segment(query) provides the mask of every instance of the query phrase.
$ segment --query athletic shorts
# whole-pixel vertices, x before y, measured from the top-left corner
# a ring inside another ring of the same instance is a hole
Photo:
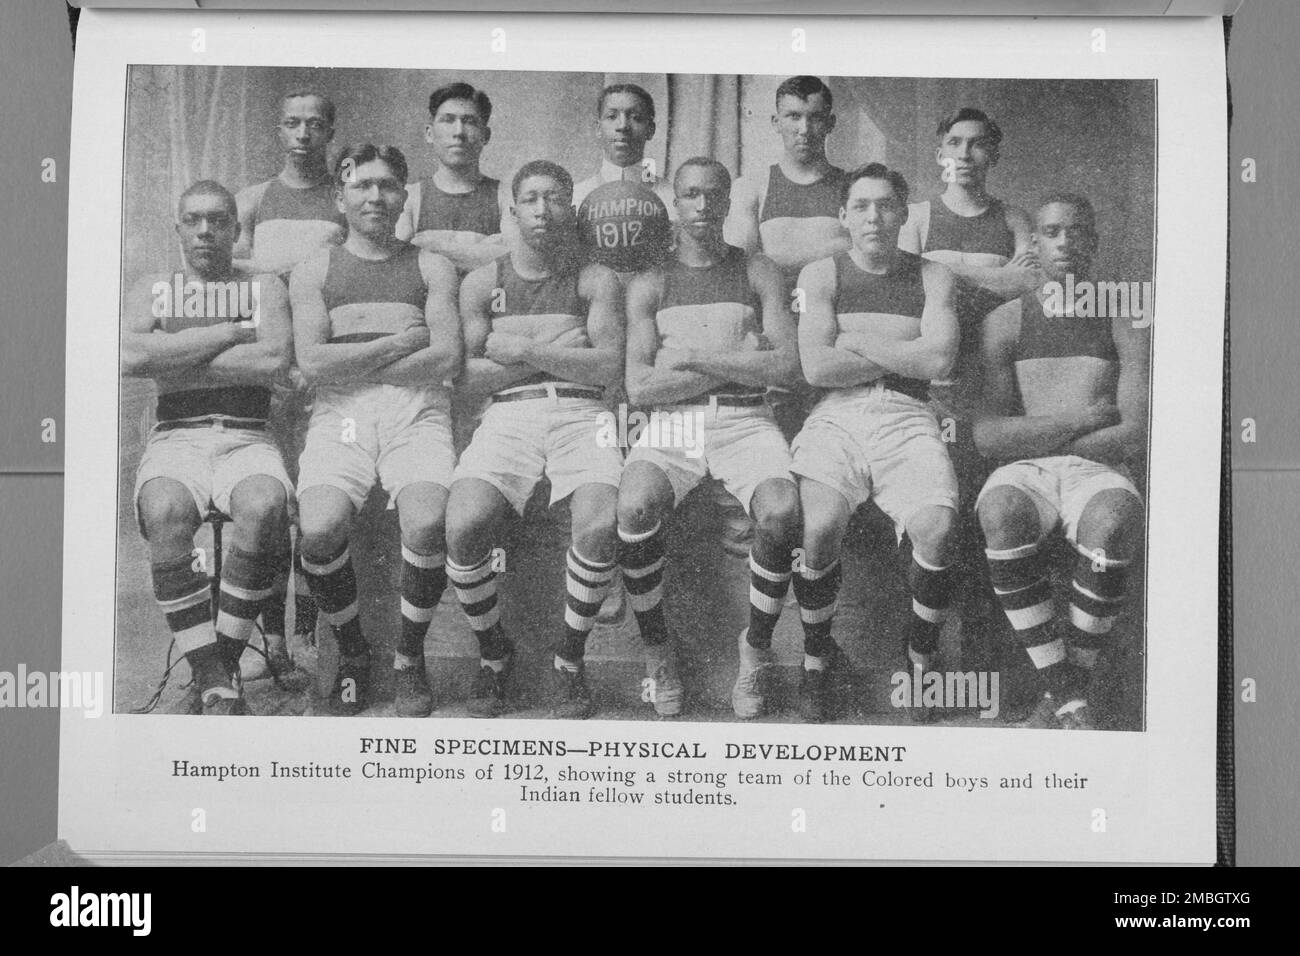
[[[649,421],[629,450],[627,465],[640,461],[654,464],[665,473],[673,489],[675,505],[680,504],[686,495],[709,475],[721,481],[728,492],[736,497],[748,514],[755,490],[766,480],[777,478],[792,482],[790,449],[768,405],[741,407],[713,404],[675,404],[656,408],[650,415]]]
[[[845,497],[852,511],[871,500],[893,521],[900,540],[907,523],[918,510],[929,505],[958,510],[958,488],[954,471],[934,414],[927,403],[876,383],[865,386],[831,391],[819,402],[793,443],[793,473],[831,487]]]
[[[377,479],[394,503],[404,486],[424,481],[449,488],[455,464],[449,394],[442,386],[402,386],[383,384],[362,384],[348,386],[322,386],[317,389],[303,453],[299,463],[299,498],[309,488],[324,485],[344,491],[359,512]]]
[[[1042,534],[1047,535],[1060,524],[1068,541],[1076,546],[1079,520],[1089,501],[1099,492],[1111,489],[1120,489],[1141,500],[1139,493],[1127,475],[1111,466],[1077,456],[1052,456],[1014,462],[996,469],[989,478],[980,494],[980,500],[993,488],[1001,486],[1013,487],[1027,494],[1038,509]]]
[[[456,469],[453,479],[478,478],[496,487],[520,515],[538,482],[545,476],[551,483],[550,504],[563,500],[584,484],[595,483],[618,487],[624,461],[616,441],[609,441],[609,423],[613,417],[603,402],[595,398],[551,396],[506,402],[492,402],[486,409]]]
[[[144,484],[155,478],[170,478],[184,485],[190,494],[201,517],[205,517],[211,507],[229,516],[231,492],[243,479],[257,475],[264,475],[279,481],[284,488],[289,506],[293,504],[293,485],[287,473],[280,451],[267,431],[225,427],[217,417],[216,423],[203,427],[161,430],[156,427],[151,431],[137,471],[133,497],[139,526],[144,534],[139,512],[139,497]]]

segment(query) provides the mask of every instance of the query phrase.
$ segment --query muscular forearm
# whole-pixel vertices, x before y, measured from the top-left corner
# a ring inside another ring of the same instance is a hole
[[[843,235],[802,242],[796,247],[763,248],[763,252],[784,272],[788,273],[799,269],[811,262],[830,257],[851,248],[851,241],[847,235]]]
[[[123,338],[123,365],[125,374],[139,376],[156,376],[180,373],[206,364],[226,350],[234,347],[235,343],[229,336],[229,330],[223,325],[188,329],[173,333],[154,332],[148,333],[126,333]]]
[[[629,372],[627,384],[629,400],[636,404],[646,405],[669,404],[693,398],[723,384],[724,380],[704,373],[680,370],[674,371],[645,368],[639,372]]]
[[[884,367],[850,350],[829,346],[805,347],[801,351],[804,376],[810,384],[816,387],[832,388],[856,386],[876,380],[888,371]]]
[[[453,356],[441,355],[431,347],[398,359],[378,369],[370,380],[383,384],[420,386],[421,385],[442,384],[455,376],[458,363]]]
[[[288,384],[289,359],[283,350],[263,343],[251,343],[232,347],[215,356],[198,374],[209,382],[221,384]]]
[[[486,395],[514,385],[536,374],[539,370],[527,364],[504,365],[485,358],[471,358],[466,361],[463,375],[456,384],[471,394]]]
[[[1012,460],[1068,453],[1063,450],[1077,433],[1077,425],[1053,415],[1034,416],[990,417],[977,421],[974,427],[974,439],[978,450],[985,457],[997,460]]]
[[[554,346],[547,343],[535,343],[529,346],[525,358],[526,364],[566,380],[589,385],[607,385],[616,380],[620,372],[621,358],[615,350],[586,347],[571,348]]]
[[[378,370],[411,353],[392,336],[385,337],[364,343],[330,343],[299,346],[298,363],[307,382],[312,385],[353,383],[371,381]]]
[[[461,272],[469,272],[500,257],[510,250],[501,234],[485,236],[479,234],[444,230],[427,230],[416,234],[409,240],[420,248],[448,257]]]
[[[943,263],[960,278],[962,285],[968,288],[983,290],[1005,300],[1016,298],[1036,289],[1041,275],[1037,270],[1012,265],[988,266],[946,262]]]
[[[908,377],[929,380],[943,377],[950,373],[955,356],[954,352],[922,337],[909,340],[903,340],[867,331],[843,334],[837,340],[837,347],[853,352],[887,371]]]
[[[689,357],[689,370],[713,376],[724,380],[759,386],[791,386],[798,377],[797,361],[792,361],[788,355],[776,350],[726,353],[692,352]]]
[[[1079,436],[1068,443],[1060,453],[1074,455],[1114,466],[1118,466],[1141,455],[1144,451],[1144,430],[1131,423],[1122,423]]]

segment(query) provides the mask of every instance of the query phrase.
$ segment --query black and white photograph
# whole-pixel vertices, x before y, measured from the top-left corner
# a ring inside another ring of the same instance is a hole
[[[129,73],[125,151],[115,710],[153,713],[745,720],[1143,730],[1144,558],[1155,208],[1156,83],[1144,80],[959,79],[132,65]]]
[[[189,853],[250,860],[447,855],[1204,862],[1213,859],[1216,524],[1223,326],[1223,34],[1206,21],[906,19],[466,15],[296,17],[205,12],[82,16],[74,103],[68,303],[68,401],[65,532],[64,666],[105,676],[105,714],[62,726],[60,828],[101,858]]]

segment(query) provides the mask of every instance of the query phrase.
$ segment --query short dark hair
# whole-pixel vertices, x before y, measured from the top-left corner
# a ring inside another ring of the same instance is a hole
[[[828,110],[832,108],[833,102],[830,88],[817,76],[800,75],[788,78],[778,86],[775,96],[775,103],[778,108],[782,98],[788,95],[806,101],[812,96],[819,93],[824,96]]]
[[[184,190],[178,199],[177,206],[177,219],[179,220],[182,215],[185,200],[194,195],[212,195],[221,198],[224,204],[233,217],[238,218],[238,209],[235,197],[229,190],[214,180],[207,179],[196,181]]]
[[[910,191],[909,185],[902,174],[878,162],[873,162],[855,168],[844,175],[841,190],[841,206],[846,207],[852,187],[858,180],[866,178],[887,181],[891,186],[899,202],[903,205],[907,204]]]
[[[371,143],[357,143],[346,147],[337,159],[334,171],[334,184],[341,188],[345,183],[344,179],[345,171],[349,165],[354,169],[374,160],[381,161],[388,165],[398,179],[405,183],[409,173],[407,161],[400,149],[391,145],[378,145]]]
[[[972,121],[983,123],[987,131],[987,138],[991,147],[995,150],[999,148],[1003,137],[1002,131],[996,122],[980,109],[969,107],[962,107],[940,119],[937,128],[936,135],[942,138],[959,122]]]
[[[691,167],[696,167],[716,170],[720,172],[726,182],[728,189],[730,189],[732,178],[730,172],[723,163],[715,159],[701,155],[688,158],[679,165],[673,177],[673,187],[675,193],[679,179],[684,169]]]
[[[1049,194],[1040,202],[1036,210],[1034,226],[1037,228],[1038,213],[1049,205],[1056,204],[1070,205],[1076,209],[1087,221],[1089,228],[1093,235],[1097,235],[1097,223],[1095,210],[1090,200],[1080,194],[1064,191],[1057,191]]]
[[[651,120],[655,119],[655,103],[650,93],[642,87],[633,83],[615,83],[603,88],[598,98],[597,107],[598,117],[603,111],[606,100],[611,94],[625,93],[637,96],[643,102]]]
[[[574,186],[572,176],[568,171],[558,164],[548,160],[539,159],[525,163],[515,174],[512,180],[512,198],[517,198],[520,186],[524,180],[532,176],[547,176],[555,180],[572,194]]]
[[[322,111],[330,125],[334,125],[336,117],[336,110],[335,105],[329,97],[317,90],[308,88],[295,90],[286,93],[281,97],[280,104],[282,110],[288,99],[310,97],[320,100],[322,105]]]
[[[492,105],[489,97],[482,91],[465,82],[455,82],[435,89],[429,97],[428,110],[431,118],[435,118],[441,105],[450,100],[466,100],[472,102],[486,126],[491,121]]]

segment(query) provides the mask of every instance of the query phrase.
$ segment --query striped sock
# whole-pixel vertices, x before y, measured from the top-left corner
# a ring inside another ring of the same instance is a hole
[[[496,572],[492,565],[493,554],[489,552],[481,561],[469,566],[460,566],[448,559],[446,563],[446,573],[452,583],[465,616],[479,644],[481,659],[488,661],[502,661],[509,655],[511,647],[500,628],[496,580]]]
[[[442,551],[424,555],[403,545],[401,550],[403,561],[400,580],[401,600],[401,629],[397,652],[410,660],[424,657],[424,643],[430,622],[447,584],[445,557]]]
[[[1100,551],[1090,552],[1078,546],[1078,556],[1073,577],[1070,616],[1072,627],[1069,655],[1071,662],[1087,670],[1092,669],[1122,607],[1126,597],[1128,560],[1106,558]]]
[[[309,585],[322,613],[333,628],[341,655],[352,657],[359,656],[367,650],[360,626],[356,577],[346,543],[335,555],[321,558],[304,554],[302,558],[303,569],[308,579]]]
[[[813,569],[805,566],[792,578],[795,595],[800,607],[800,615],[804,632],[804,648],[806,656],[822,658],[830,654],[834,648],[831,632],[842,575],[842,566],[837,558],[824,569]]]
[[[940,568],[923,561],[913,552],[907,576],[912,599],[912,614],[909,622],[908,655],[913,666],[927,671],[937,650],[940,631],[949,614],[954,584],[954,573],[950,567]]]
[[[760,557],[757,543],[749,554],[750,574],[750,585],[749,596],[750,604],[749,623],[746,639],[751,647],[762,650],[770,648],[772,636],[790,587],[792,575],[787,562],[773,561],[770,556]]]
[[[623,570],[625,584],[643,642],[648,645],[663,644],[667,638],[667,628],[663,612],[662,574],[665,561],[665,544],[661,524],[656,524],[654,528],[642,533],[634,533],[618,528],[620,543],[618,560]]]
[[[614,561],[602,563],[595,562],[581,556],[571,547],[566,554],[566,602],[564,635],[557,652],[558,656],[568,663],[580,662],[584,656],[586,639],[595,622],[595,618],[612,582],[616,565]]]
[[[174,638],[177,648],[190,664],[194,683],[202,690],[230,683],[230,675],[218,647],[213,626],[210,587],[206,574],[194,569],[192,556],[187,554],[168,561],[153,563],[151,571],[155,596]]]
[[[1030,544],[1006,550],[985,549],[995,593],[1016,635],[1048,689],[1059,698],[1071,694],[1072,678],[1064,641],[1055,635],[1050,625],[1055,615],[1050,583],[1039,551],[1041,540]]]

